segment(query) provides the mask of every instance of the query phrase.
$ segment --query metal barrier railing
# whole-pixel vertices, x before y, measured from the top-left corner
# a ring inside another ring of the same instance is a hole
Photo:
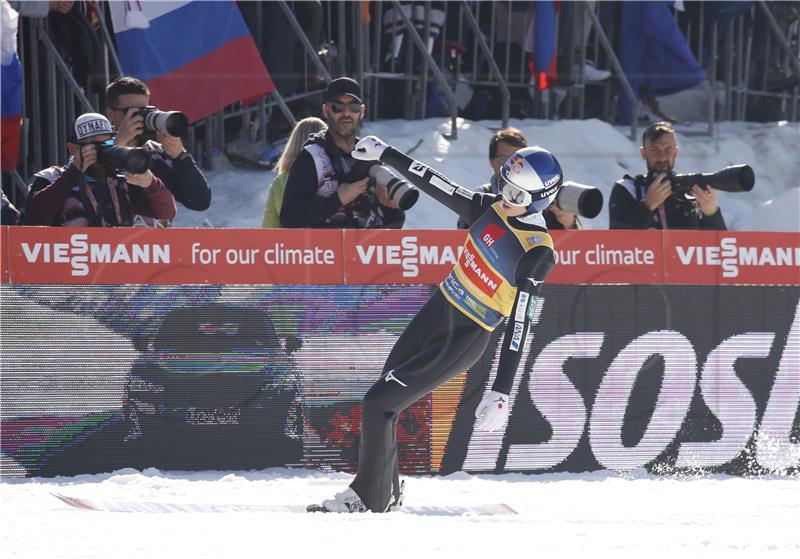
[[[548,119],[584,118],[586,84],[582,70],[588,48],[612,70],[616,79],[603,84],[603,119],[615,121],[614,96],[626,95],[633,109],[630,136],[636,137],[640,105],[613,49],[620,29],[597,14],[608,5],[575,2],[571,25],[590,28],[590,34],[575,33],[570,45],[567,66],[581,69],[569,82],[541,92],[532,85],[523,33],[530,20],[530,4],[503,0],[493,2],[470,0],[443,3],[398,1],[369,3],[369,13],[362,3],[322,2],[321,36],[313,38],[295,14],[309,5],[281,0],[272,5],[255,4],[257,27],[252,31],[256,44],[263,47],[273,24],[263,20],[263,10],[277,6],[303,53],[298,79],[291,92],[277,91],[249,108],[237,103],[191,126],[186,145],[208,169],[214,153],[227,150],[226,125],[232,118],[253,124],[259,135],[249,140],[266,141],[266,132],[279,113],[291,128],[295,121],[296,105],[319,95],[331,77],[348,74],[361,80],[367,100],[367,117],[373,120],[383,118],[381,96],[386,89],[401,93],[403,119],[424,118],[429,111],[430,82],[435,84],[450,120],[453,140],[457,137],[456,121],[462,110],[455,94],[456,87],[491,90],[499,95],[494,110],[503,127],[507,125],[512,106],[516,115]],[[800,104],[800,39],[787,35],[773,11],[787,7],[759,0],[749,10],[724,23],[707,23],[704,1],[699,3],[699,19],[684,25],[687,42],[709,78],[702,86],[708,98],[706,134],[713,136],[717,118],[741,120],[749,117],[749,109],[761,100],[774,100],[778,119],[798,121]],[[27,20],[20,26],[20,54],[27,75],[40,77],[28,81],[19,172],[22,178],[66,158],[67,126],[81,110],[101,110],[99,96],[86,84],[79,84],[50,38],[45,20]],[[122,69],[114,48],[112,35],[101,12],[100,32],[106,84]],[[771,83],[769,72],[778,66],[789,78],[784,85]],[[719,82],[725,94],[719,102],[716,97]],[[528,104],[527,111],[519,111],[520,100]]]

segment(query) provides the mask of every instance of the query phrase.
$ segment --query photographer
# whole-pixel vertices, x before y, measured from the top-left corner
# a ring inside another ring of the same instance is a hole
[[[67,145],[71,158],[65,167],[55,166],[36,173],[30,185],[23,218],[23,225],[88,226],[114,227],[135,225],[138,216],[168,222],[176,216],[175,200],[162,182],[148,169],[149,159],[145,150],[116,147],[112,126],[104,116],[96,113],[86,113],[75,121],[74,134]],[[118,171],[127,164],[131,170]]]
[[[406,214],[391,197],[386,184],[378,181],[371,187],[370,169],[376,162],[357,161],[350,156],[357,140],[356,135],[365,110],[360,85],[351,78],[341,77],[331,81],[327,88],[323,110],[328,129],[311,136],[291,167],[286,184],[279,222],[283,227],[386,228],[402,228]]]
[[[644,130],[640,152],[647,165],[647,175],[627,176],[614,184],[609,204],[609,221],[611,229],[690,229],[725,230],[726,226],[718,204],[715,190],[709,185],[706,189],[695,184],[691,188],[691,196],[675,189],[671,176],[679,152],[673,127],[668,122],[657,122]]]
[[[498,179],[502,168],[508,157],[519,149],[527,147],[528,143],[521,131],[513,127],[509,127],[496,131],[489,142],[489,163],[493,171],[490,182],[479,187],[476,191],[493,194],[499,194]],[[583,229],[577,215],[560,209],[555,203],[541,212],[549,230]],[[457,224],[458,229],[468,229],[470,225],[464,218],[459,217]]]
[[[209,208],[211,201],[211,191],[207,181],[191,155],[185,149],[179,136],[146,129],[142,108],[150,106],[150,92],[146,84],[136,77],[119,77],[106,87],[106,105],[105,113],[117,131],[117,141],[120,146],[134,147],[139,146],[144,147],[151,155],[151,170],[164,184],[174,196],[176,200],[190,210],[203,211]]]

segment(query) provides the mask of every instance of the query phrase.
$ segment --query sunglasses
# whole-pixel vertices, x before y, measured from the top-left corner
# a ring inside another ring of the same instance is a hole
[[[346,106],[349,112],[354,113],[358,113],[361,111],[362,103],[358,101],[351,101],[346,103],[341,101],[333,100],[329,104],[331,111],[335,114],[340,114]]]
[[[531,193],[506,181],[503,180],[500,187],[501,194],[505,202],[512,206],[527,207],[532,203],[532,197]]]
[[[116,145],[116,138],[113,137],[108,139],[101,142],[96,142],[89,140],[90,141],[79,142],[79,145],[90,145],[108,147]]]

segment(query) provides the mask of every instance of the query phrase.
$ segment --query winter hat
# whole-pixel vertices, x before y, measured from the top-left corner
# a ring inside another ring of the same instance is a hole
[[[74,140],[79,141],[91,137],[104,134],[115,134],[110,122],[104,115],[97,113],[86,113],[77,118],[74,125]]]

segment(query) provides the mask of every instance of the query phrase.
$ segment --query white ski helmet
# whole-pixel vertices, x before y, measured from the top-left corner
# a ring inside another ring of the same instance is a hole
[[[560,165],[555,157],[547,150],[538,146],[533,146],[520,149],[508,157],[501,170],[499,185],[503,198],[509,205],[527,208],[527,213],[537,213],[542,211],[554,201],[563,183],[563,175]]]

